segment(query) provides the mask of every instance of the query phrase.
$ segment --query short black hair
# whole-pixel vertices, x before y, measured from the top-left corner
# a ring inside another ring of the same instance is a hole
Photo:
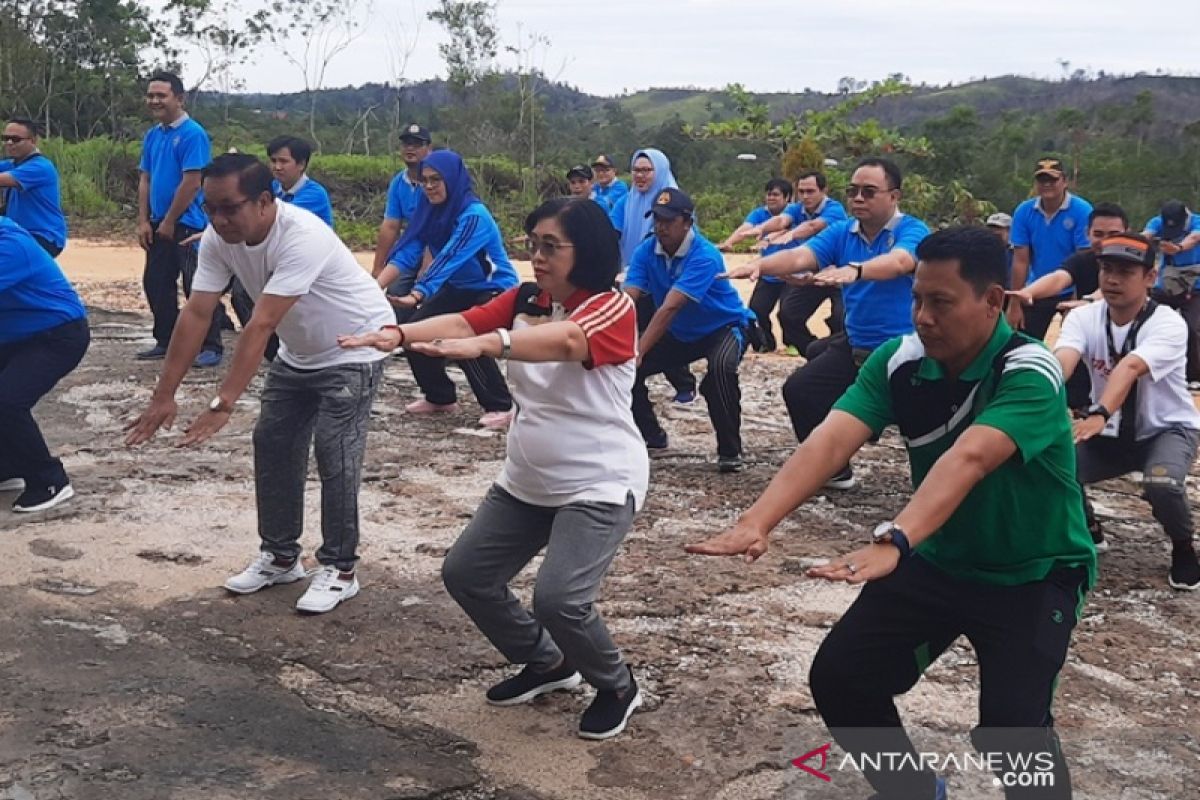
[[[765,188],[765,192],[769,192],[773,190],[778,190],[787,198],[791,198],[793,191],[793,187],[787,180],[780,178],[773,178],[766,183]]]
[[[1008,288],[1008,269],[1006,248],[999,238],[984,227],[974,226],[956,226],[930,233],[918,246],[916,256],[921,261],[958,261],[960,276],[973,287],[978,297],[995,284]]]
[[[801,173],[796,179],[796,183],[808,178],[814,178],[819,189],[823,191],[827,188],[827,179],[824,173],[814,170],[810,170]]]
[[[1125,228],[1129,229],[1129,219],[1127,214],[1121,206],[1115,203],[1104,202],[1096,204],[1089,216],[1089,228],[1097,217],[1114,218],[1120,218]]]
[[[180,77],[175,73],[163,70],[160,70],[153,73],[149,78],[148,83],[157,82],[164,82],[170,85],[172,93],[178,97],[183,97],[186,91]]]
[[[889,159],[881,157],[868,157],[860,160],[854,167],[854,171],[866,167],[878,167],[882,169],[889,184],[888,190],[897,190],[901,188],[902,184],[902,172],[899,166],[893,161]]]
[[[41,135],[41,125],[36,121],[30,118],[24,117],[10,117],[7,122],[10,124],[15,124],[23,126],[31,137],[35,138]]]
[[[590,199],[566,197],[548,200],[540,205],[526,217],[523,228],[530,235],[537,223],[549,218],[557,219],[574,248],[575,262],[567,280],[576,287],[593,291],[613,289],[621,264],[618,236],[607,214],[600,205]]]
[[[312,146],[304,139],[284,134],[273,139],[265,146],[269,157],[274,155],[278,151],[287,148],[294,162],[303,163],[307,166],[311,158],[312,152]]]
[[[222,178],[237,174],[239,191],[248,198],[255,198],[265,192],[273,195],[272,186],[273,176],[268,166],[255,156],[244,153],[225,153],[214,158],[210,164],[201,171],[202,181],[211,178]]]

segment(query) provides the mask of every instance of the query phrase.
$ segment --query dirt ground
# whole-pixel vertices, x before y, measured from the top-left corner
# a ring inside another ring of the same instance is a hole
[[[716,474],[713,436],[703,412],[677,412],[665,420],[673,447],[653,462],[650,496],[605,585],[601,607],[649,698],[622,737],[592,744],[573,735],[587,693],[558,694],[515,709],[489,708],[481,694],[507,667],[441,589],[440,561],[502,465],[504,436],[474,428],[479,410],[464,387],[459,415],[410,420],[400,410],[416,389],[405,363],[391,358],[373,417],[362,494],[362,594],[326,616],[301,617],[292,610],[299,584],[233,598],[218,587],[256,551],[251,439],[259,380],[222,433],[201,449],[178,450],[178,430],[133,451],[121,444],[121,426],[147,399],[159,367],[131,359],[150,331],[138,285],[140,252],[76,242],[62,260],[92,308],[94,343],[84,362],[37,410],[44,429],[72,476],[79,498],[43,516],[18,518],[0,501],[0,536],[11,559],[0,578],[0,800],[225,800],[234,798],[496,800],[750,800],[866,797],[870,789],[856,773],[838,771],[826,783],[791,766],[789,761],[830,741],[812,705],[805,676],[815,648],[858,590],[806,579],[806,566],[859,545],[872,525],[899,510],[910,492],[902,446],[890,433],[856,460],[859,488],[817,497],[782,525],[767,556],[755,565],[687,556],[681,546],[718,530],[752,501],[794,446],[778,389],[797,361],[779,356],[749,356],[742,367],[748,469],[737,477]],[[1166,588],[1167,542],[1130,481],[1107,482],[1095,495],[1113,541],[1075,637],[1054,708],[1079,798],[1194,799],[1200,779],[1200,598]],[[966,753],[977,704],[977,665],[969,645],[960,641],[899,704],[920,747]],[[990,775],[965,770],[948,772],[951,798],[1000,798]],[[215,386],[216,372],[191,373],[180,393],[183,422],[197,414]],[[311,474],[305,544],[310,553],[319,539],[318,482]],[[517,582],[527,598],[534,564]]]

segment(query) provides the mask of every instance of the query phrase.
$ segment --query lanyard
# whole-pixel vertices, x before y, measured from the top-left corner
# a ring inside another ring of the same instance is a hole
[[[1121,359],[1136,347],[1136,336],[1142,326],[1154,312],[1158,304],[1154,299],[1148,299],[1146,304],[1136,317],[1131,326],[1120,351],[1115,346],[1112,331],[1112,326],[1107,305],[1104,310],[1104,325],[1110,362],[1114,368]]]

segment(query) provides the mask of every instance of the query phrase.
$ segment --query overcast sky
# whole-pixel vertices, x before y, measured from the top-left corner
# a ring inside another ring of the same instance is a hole
[[[594,94],[611,95],[657,86],[696,86],[715,89],[736,81],[755,91],[833,91],[843,75],[871,81],[899,71],[918,83],[940,84],[1011,73],[1054,78],[1063,76],[1062,59],[1070,68],[1122,73],[1166,71],[1175,74],[1200,74],[1200,2],[1192,0],[1137,6],[1127,0],[862,0],[814,3],[774,0],[498,0],[498,21],[504,45],[536,32],[550,40],[535,60],[545,73]],[[440,27],[423,16],[436,3],[423,0],[375,0],[368,31],[329,66],[326,87],[393,80],[391,64],[406,39],[416,42],[404,78],[414,82],[446,74],[436,46],[446,39]],[[279,92],[303,89],[301,74],[266,44],[242,72],[248,91]],[[184,80],[195,81],[201,71],[191,59]],[[502,52],[499,66],[515,66],[514,56]]]

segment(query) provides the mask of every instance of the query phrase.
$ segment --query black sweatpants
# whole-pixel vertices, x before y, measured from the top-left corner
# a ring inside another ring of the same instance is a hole
[[[163,239],[155,232],[154,240],[147,254],[143,278],[143,287],[153,318],[153,335],[159,347],[167,348],[179,314],[178,287],[181,277],[185,297],[190,296],[192,283],[197,268],[198,250],[194,245],[180,246],[178,242],[200,231],[183,225],[176,225],[174,240]],[[225,314],[223,305],[218,304],[213,313],[211,322],[201,349],[222,354],[221,329]]]
[[[662,373],[678,394],[696,393],[696,380],[687,365],[671,366]],[[644,333],[657,310],[652,297],[647,292],[639,298],[635,305],[639,334]]]
[[[512,398],[503,375],[494,359],[487,357],[458,362],[484,412],[512,410]],[[425,397],[432,404],[447,405],[456,402],[456,389],[454,383],[446,374],[446,359],[432,357],[405,350],[412,372]],[[413,312],[408,321],[413,323],[443,314],[461,312],[487,302],[495,296],[496,292],[485,290],[464,290],[446,286],[426,300]]]
[[[741,328],[731,326],[722,328],[695,342],[682,342],[667,333],[646,353],[638,370],[632,392],[632,409],[635,422],[646,441],[663,438],[664,434],[653,408],[645,382],[648,377],[672,369],[687,368],[694,360],[707,359],[706,373],[700,384],[700,392],[706,399],[709,416],[716,434],[719,457],[734,457],[742,454],[740,430],[741,415],[738,367],[745,350],[745,335]]]
[[[834,404],[856,379],[860,367],[871,351],[852,348],[846,334],[833,334],[810,357],[808,362],[792,373],[783,385],[783,396],[798,442],[803,442],[826,417]],[[849,469],[848,464],[841,469]]]
[[[811,285],[807,286],[795,286],[787,285],[780,302],[779,320],[784,331],[785,344],[795,345],[802,356],[806,355],[808,348],[820,338],[813,334],[808,326],[808,322],[827,300],[831,302],[831,312],[826,324],[832,336],[843,332],[844,307],[841,289]]]
[[[1015,586],[998,586],[958,579],[916,554],[906,560],[888,577],[869,583],[820,646],[811,668],[810,684],[817,708],[835,740],[861,764],[879,753],[916,753],[903,727],[893,698],[912,689],[928,665],[938,658],[960,634],[966,637],[975,649],[980,671],[979,724],[970,734],[979,752],[1003,754],[1002,763],[1013,764],[1030,757],[1033,771],[1046,761],[1053,763],[1054,787],[1004,789],[1007,800],[1070,798],[1070,778],[1053,725],[1051,707],[1054,690],[1083,601],[1086,573],[1082,567],[1055,571],[1044,580]],[[883,799],[908,800],[934,797],[934,772],[904,765],[889,771],[884,760],[876,770],[869,762],[863,774]],[[1011,771],[996,772],[1001,781]]]

